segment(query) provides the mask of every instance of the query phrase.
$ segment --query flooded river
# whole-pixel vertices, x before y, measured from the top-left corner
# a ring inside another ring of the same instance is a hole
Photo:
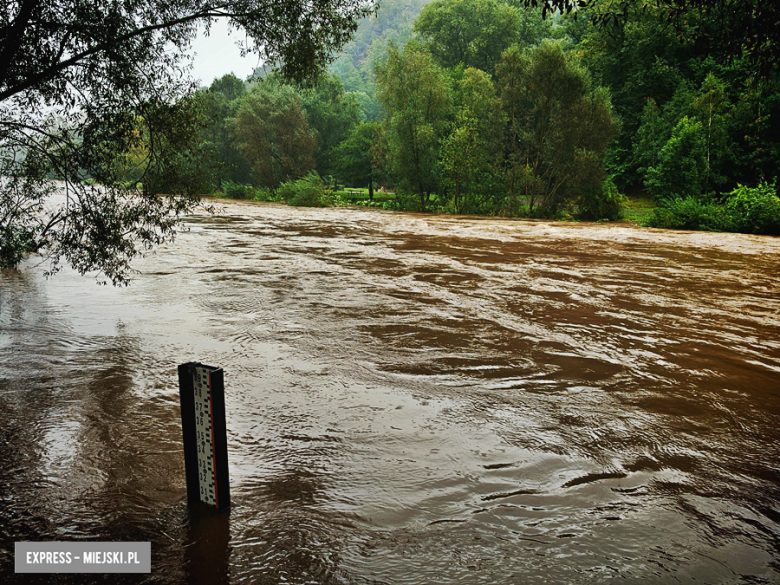
[[[220,203],[220,214],[192,216],[188,232],[135,265],[139,272],[130,288],[115,289],[66,271],[47,281],[35,259],[0,275],[0,564],[3,583],[504,584],[633,582],[654,583],[780,583],[780,239],[742,235],[668,232],[610,226],[428,216],[353,209],[295,209],[265,204]],[[176,366],[190,360],[225,368],[232,510],[216,517],[187,511]],[[20,540],[151,540],[153,558],[151,575],[13,576],[13,543]]]

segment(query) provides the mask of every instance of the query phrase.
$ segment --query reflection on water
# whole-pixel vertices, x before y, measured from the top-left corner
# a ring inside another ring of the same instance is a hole
[[[213,513],[210,507],[204,505],[199,507],[192,507],[190,514],[187,519],[188,529],[187,539],[184,544],[185,554],[186,582],[193,585],[221,585],[229,583],[230,530],[229,511],[218,514]]]
[[[592,583],[611,578],[632,582],[774,583],[780,580],[780,286],[777,239],[727,234],[689,234],[605,226],[392,214],[365,210],[302,210],[273,205],[227,204],[219,217],[193,216],[188,232],[137,265],[139,275],[129,290],[100,287],[69,272],[46,281],[34,260],[0,277],[0,569],[11,583],[103,583],[106,576],[13,577],[13,542],[22,540],[151,540],[153,574],[111,577],[117,583]],[[186,508],[176,366],[192,360],[225,368],[232,511],[219,516]]]

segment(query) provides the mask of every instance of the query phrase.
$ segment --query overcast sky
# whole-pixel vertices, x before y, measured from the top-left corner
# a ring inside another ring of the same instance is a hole
[[[229,35],[226,20],[220,19],[212,25],[210,37],[206,37],[201,29],[197,38],[193,43],[191,51],[194,57],[192,77],[200,80],[200,85],[209,86],[214,79],[232,72],[241,79],[246,79],[260,63],[257,55],[251,55],[245,58],[241,57],[235,41],[243,39],[243,33],[236,31]]]

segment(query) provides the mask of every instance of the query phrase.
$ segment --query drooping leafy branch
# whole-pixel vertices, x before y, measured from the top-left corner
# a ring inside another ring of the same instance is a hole
[[[174,235],[178,217],[197,203],[199,136],[204,120],[190,95],[193,89],[182,54],[193,39],[200,24],[208,27],[217,19],[227,19],[232,27],[245,30],[247,40],[241,48],[279,66],[287,76],[298,81],[320,72],[355,29],[357,20],[375,8],[368,0],[5,0],[0,6],[0,238],[0,266],[14,266],[26,252],[46,252],[54,270],[63,259],[82,272],[97,270],[115,284],[127,282],[132,257]],[[51,190],[50,178],[64,180],[65,188],[56,204],[43,205]],[[134,153],[138,182],[125,183],[128,153]],[[101,186],[83,184],[87,178]]]

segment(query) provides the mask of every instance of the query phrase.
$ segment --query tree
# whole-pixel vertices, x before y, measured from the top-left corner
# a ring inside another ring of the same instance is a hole
[[[679,37],[687,39],[697,45],[702,52],[733,61],[746,57],[753,71],[764,77],[777,70],[780,59],[780,4],[775,0],[654,0],[653,6],[662,12],[660,20],[671,24]],[[527,6],[541,6],[545,14],[558,10],[562,13],[569,13],[576,9],[588,13],[596,26],[604,28],[624,22],[639,10],[647,9],[648,3],[634,0],[520,0]]]
[[[188,98],[194,88],[184,74],[181,51],[189,45],[199,24],[224,18],[248,34],[244,50],[281,65],[284,73],[297,80],[319,72],[372,7],[362,0],[307,2],[300,0],[65,0],[56,3],[39,0],[8,0],[0,26],[0,194],[0,266],[14,266],[27,251],[47,253],[55,271],[63,259],[83,273],[96,269],[115,284],[127,282],[132,257],[176,234],[177,217],[194,206],[198,188],[186,176],[198,154],[198,136],[204,120]],[[124,185],[120,162],[140,138],[149,141],[141,189]],[[65,194],[51,212],[43,212],[43,203],[52,192],[51,177],[65,180]],[[174,197],[157,197],[157,189],[164,185]],[[102,186],[84,185],[83,180],[90,177]],[[139,119],[143,120],[144,132],[136,132]]]
[[[658,201],[677,197],[686,198],[699,198],[707,172],[706,147],[706,134],[701,122],[687,117],[682,118],[674,129],[670,138],[659,153],[657,165],[647,170],[645,184],[648,191]]]
[[[491,160],[478,139],[477,123],[468,110],[463,110],[458,113],[454,129],[442,144],[442,168],[444,184],[451,199],[451,209],[456,213],[461,214],[474,210],[474,199],[481,191],[490,167]]]
[[[504,0],[505,3],[516,8],[520,11],[520,19],[518,32],[519,36],[518,44],[521,46],[527,46],[540,43],[544,39],[553,35],[552,28],[552,19],[547,19],[543,11],[534,6],[529,5],[523,0]]]
[[[495,86],[490,75],[478,69],[470,68],[464,71],[462,79],[457,83],[457,105],[461,111],[467,111],[469,116],[474,118],[479,141],[489,158],[497,161],[503,153],[502,133],[505,128],[506,118],[501,109],[501,100],[497,94]]]
[[[222,188],[223,181],[231,181],[241,184],[252,183],[252,169],[234,142],[231,130],[232,124],[241,97],[246,96],[247,90],[244,82],[232,74],[227,74],[213,82],[207,91],[200,90],[198,94],[202,102],[207,124],[201,133],[202,146],[213,165],[212,182],[216,187]]]
[[[230,102],[234,101],[244,96],[247,92],[246,84],[231,72],[222,76],[222,77],[213,81],[209,89],[213,93],[220,94],[226,98]]]
[[[611,172],[617,175],[616,180],[621,187],[627,187],[641,183],[642,175],[632,154],[648,97],[662,109],[689,79],[698,84],[695,78],[701,65],[701,60],[691,43],[681,43],[676,37],[674,29],[661,19],[664,14],[653,0],[636,0],[633,11],[616,25],[599,28],[592,25],[591,20],[577,48],[583,52],[590,72],[596,82],[609,88],[614,109],[621,122],[621,133],[611,151]],[[600,3],[579,14],[581,20],[593,19],[594,12],[603,8]],[[667,140],[677,119],[669,127],[663,142]]]
[[[598,189],[605,180],[604,158],[608,145],[618,130],[612,115],[608,92],[602,88],[592,88],[587,72],[572,56],[565,53],[560,43],[546,41],[522,53],[516,46],[506,51],[497,72],[504,109],[510,121],[508,150],[509,156],[507,172],[513,195],[519,195],[526,200],[531,213],[554,214],[563,203],[575,201],[582,196],[583,188]]]
[[[401,190],[419,195],[419,210],[425,211],[427,201],[438,188],[440,171],[438,161],[439,143],[443,136],[450,111],[450,91],[443,71],[417,42],[409,41],[401,52],[392,44],[385,62],[377,67],[378,96],[386,112],[386,124],[391,172]]]
[[[693,109],[704,126],[706,137],[706,158],[707,172],[704,184],[705,191],[712,186],[725,184],[728,178],[721,174],[727,162],[731,157],[729,139],[726,129],[728,121],[728,107],[725,84],[710,72],[704,80],[699,95],[693,100]]]
[[[280,82],[276,77],[270,76],[259,82],[247,96],[240,100],[235,120],[233,135],[238,147],[252,167],[257,182],[274,189],[281,183],[297,179],[314,169],[314,155],[316,140],[308,125],[300,97],[291,86]]]
[[[668,138],[668,133],[665,132],[664,124],[658,107],[653,99],[647,98],[644,109],[641,124],[634,138],[633,149],[634,158],[639,174],[643,178],[649,168],[656,166],[659,152]]]
[[[776,75],[769,79],[757,79],[752,76],[739,75],[736,81],[730,83],[730,100],[732,104],[728,117],[729,133],[734,164],[734,168],[729,174],[732,184],[758,184],[765,180],[771,182],[780,178],[780,75]],[[724,76],[733,77],[732,71],[726,70]]]
[[[414,31],[423,41],[425,46],[438,64],[446,68],[450,68],[460,64],[493,73],[495,64],[500,61],[501,53],[513,44],[519,41],[520,12],[515,8],[496,0],[437,0],[424,7],[414,25]]]
[[[741,105],[742,99],[735,90],[743,83],[752,87],[743,96],[767,95],[766,89],[776,83],[780,56],[780,3],[770,0],[549,0],[519,0],[566,12],[575,8],[566,20],[578,20],[577,31],[586,31],[580,47],[586,54],[589,67],[597,82],[610,88],[615,111],[621,120],[622,131],[608,158],[610,172],[615,174],[615,181],[624,188],[642,184],[642,175],[631,155],[646,99],[651,97],[662,110],[684,81],[694,88],[703,83],[707,74],[712,73],[725,82],[731,107],[745,115],[739,127],[734,116],[724,118],[731,131],[731,140],[742,148],[747,156],[740,156],[739,148],[721,151],[725,156],[713,158],[713,173],[706,183],[721,190],[742,181],[755,182],[763,176],[772,177],[777,166],[775,141],[769,137],[780,135],[775,131],[744,132],[746,123],[758,121],[769,131],[771,117],[766,115],[773,106],[773,100],[762,99],[762,106],[749,113],[750,107]],[[663,144],[670,136],[673,128],[686,112],[675,119],[669,126]]]
[[[672,99],[665,104],[662,110],[657,107],[652,99],[647,102],[640,127],[634,138],[634,157],[640,173],[648,186],[648,169],[656,168],[651,188],[655,194],[664,197],[674,194],[679,194],[673,184],[660,187],[658,169],[674,163],[670,160],[660,166],[660,154],[669,143],[676,128],[679,134],[682,127],[688,128],[693,122],[700,123],[703,130],[705,175],[699,187],[708,193],[728,191],[743,179],[735,163],[740,149],[737,145],[738,140],[747,138],[749,132],[747,123],[733,121],[733,111],[746,107],[746,102],[738,94],[732,97],[737,103],[731,105],[728,85],[712,73],[708,73],[697,92],[685,79],[679,86]],[[678,149],[676,154],[690,161],[694,153]],[[771,140],[761,139],[761,145],[770,148],[778,143],[775,137]],[[680,126],[682,119],[688,119],[687,123]],[[691,190],[687,187],[681,187],[686,193]],[[765,110],[765,116],[774,112]],[[776,163],[769,168],[776,169]],[[687,179],[680,179],[692,185]],[[777,162],[776,154],[772,158]]]
[[[345,93],[343,84],[335,74],[327,74],[318,80],[315,86],[302,94],[302,101],[306,114],[308,124],[315,134],[317,145],[314,155],[316,167],[320,175],[324,177],[332,174],[333,158],[333,151],[347,136],[351,129],[360,122],[360,113],[356,99],[351,95]]]
[[[369,190],[369,199],[373,201],[373,183],[377,178],[378,162],[374,152],[374,148],[378,141],[379,123],[375,122],[369,122],[360,124],[352,128],[347,138],[334,150],[333,159],[334,170],[340,179],[347,182],[362,185],[367,185]]]
[[[504,190],[497,180],[500,176],[500,163],[503,153],[503,134],[506,119],[501,108],[501,104],[489,75],[478,69],[470,68],[465,70],[457,88],[457,98],[458,104],[456,120],[453,129],[442,145],[442,168],[444,183],[454,211],[458,213],[496,212],[498,194]]]

